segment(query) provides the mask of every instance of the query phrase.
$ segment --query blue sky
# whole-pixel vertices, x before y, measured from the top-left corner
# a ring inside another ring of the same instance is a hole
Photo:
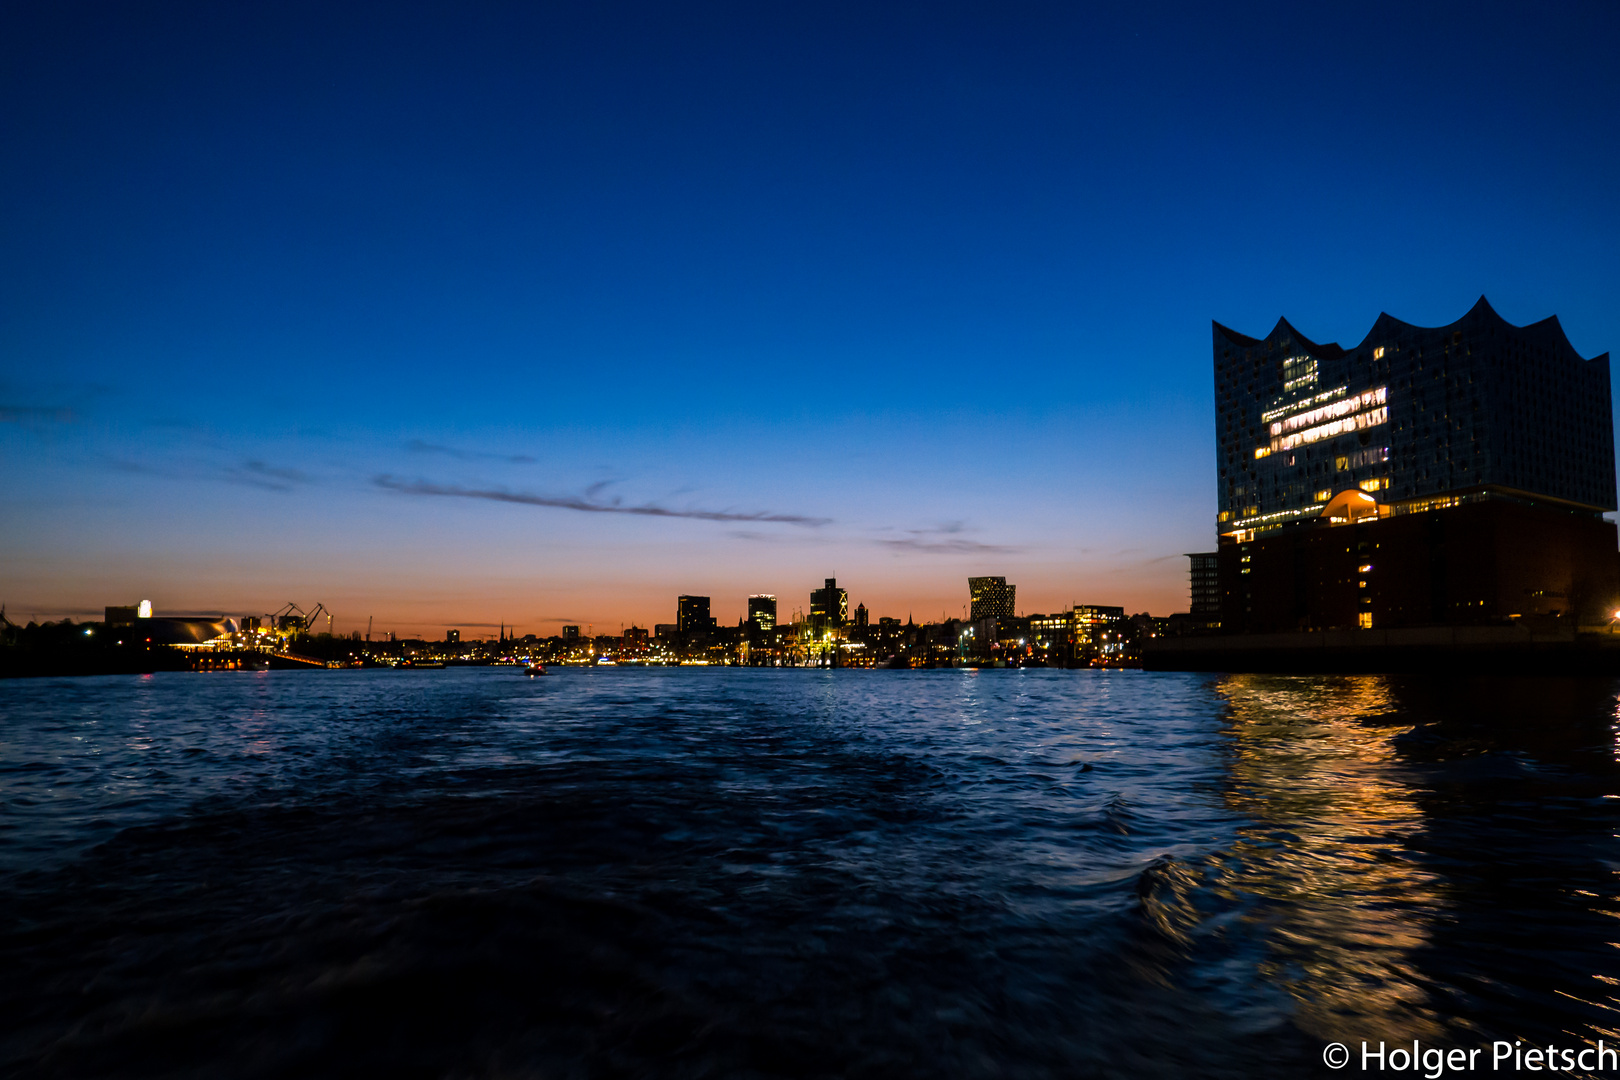
[[[1209,320],[1260,336],[1282,315],[1318,340],[1359,341],[1380,311],[1430,326],[1455,320],[1483,293],[1514,323],[1557,314],[1583,356],[1620,344],[1617,296],[1620,12],[1611,5],[1302,6],[863,5],[66,5],[0,15],[0,161],[0,598],[15,617],[83,616],[146,596],[161,610],[245,613],[324,600],[341,624],[431,633],[504,621],[532,631],[672,620],[676,593],[711,593],[719,618],[735,621],[749,592],[776,592],[789,610],[831,574],[877,614],[959,614],[969,573],[1006,573],[1027,612],[1087,601],[1163,613],[1186,608],[1184,552],[1212,547],[1215,498]]]

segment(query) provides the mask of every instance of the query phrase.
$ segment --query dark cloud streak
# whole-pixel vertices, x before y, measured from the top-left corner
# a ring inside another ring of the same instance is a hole
[[[462,460],[489,460],[502,461],[515,464],[535,464],[537,459],[528,455],[506,455],[474,451],[469,451],[416,439],[412,439],[406,445],[407,450],[418,453],[438,454]]]
[[[1020,549],[1013,546],[989,544],[957,536],[966,530],[962,522],[949,522],[931,529],[906,530],[907,536],[900,538],[877,538],[874,543],[898,551],[907,551],[928,554],[1006,554],[1015,552]]]
[[[275,467],[259,460],[248,460],[238,467],[224,469],[224,479],[228,482],[261,488],[266,490],[289,491],[295,486],[314,482],[308,475],[296,469]]]
[[[911,537],[899,539],[878,539],[875,543],[899,551],[908,551],[930,554],[1009,554],[1020,550],[1014,546],[990,544],[964,539],[929,540],[922,537]]]
[[[403,481],[389,475],[380,475],[373,478],[374,486],[407,495],[479,499],[528,506],[563,509],[592,513],[613,513],[666,518],[681,518],[720,522],[744,522],[781,523],[813,528],[829,524],[831,519],[801,515],[758,512],[679,510],[648,504],[631,506],[594,502],[579,496],[545,496],[496,490],[464,488],[459,486],[431,484],[424,481]]]

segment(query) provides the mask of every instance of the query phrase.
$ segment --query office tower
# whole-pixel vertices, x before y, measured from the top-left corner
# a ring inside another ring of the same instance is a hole
[[[461,637],[459,629],[451,629],[446,632],[446,644],[460,644]]]
[[[863,604],[857,606],[853,618],[853,625],[857,627],[865,627],[869,625],[869,611]]]
[[[754,622],[760,629],[768,632],[775,628],[777,616],[777,601],[775,595],[765,594],[755,594],[748,597],[748,619]]]
[[[577,641],[581,638],[580,631],[580,627],[576,625],[566,625],[562,627],[562,632],[561,636],[564,641]]]
[[[710,617],[710,597],[682,595],[678,597],[676,625],[681,632],[705,632],[715,627],[714,619]]]
[[[1015,598],[1016,586],[1007,584],[1006,577],[970,577],[968,581],[970,589],[970,618],[975,621],[988,618],[1003,619],[1012,618],[1015,613]]]
[[[1463,318],[1447,326],[1423,329],[1381,314],[1364,340],[1351,348],[1313,342],[1282,319],[1263,340],[1213,326],[1218,462],[1217,562],[1222,628],[1228,632],[1491,623],[1538,616],[1591,620],[1616,600],[1620,585],[1614,527],[1600,516],[1616,507],[1608,354],[1582,359],[1554,317],[1520,328],[1505,322],[1482,298]]]
[[[835,627],[844,625],[848,618],[848,591],[836,587],[836,578],[826,578],[824,588],[811,591],[811,620],[820,619],[821,625]]]

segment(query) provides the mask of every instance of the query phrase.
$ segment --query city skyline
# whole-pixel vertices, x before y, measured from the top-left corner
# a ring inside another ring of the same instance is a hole
[[[726,610],[713,596],[685,593],[670,598],[668,617],[645,621],[629,620],[607,623],[550,618],[528,627],[512,621],[489,623],[466,621],[436,625],[406,623],[407,629],[377,622],[375,616],[360,616],[360,627],[328,610],[323,610],[321,623],[308,627],[311,633],[331,633],[342,638],[357,633],[383,641],[389,636],[429,640],[501,640],[506,636],[567,637],[570,630],[577,630],[582,637],[618,636],[626,629],[637,628],[651,632],[661,626],[683,629],[683,612],[689,601],[695,601],[694,611]],[[768,631],[772,626],[814,622],[816,597],[836,579],[828,578],[821,588],[808,589],[803,600],[784,594],[749,594],[743,597],[741,613],[735,618],[702,614],[715,628],[724,629],[745,625],[756,607],[770,615],[762,621]],[[857,605],[868,607],[872,622],[889,617],[904,623],[929,624],[956,620],[975,621],[971,598],[976,578],[969,578],[962,603],[932,612],[913,606],[902,612],[872,609],[844,590],[849,613],[844,622],[852,622]],[[246,610],[205,606],[194,609],[166,608],[146,598],[126,606],[132,617],[138,605],[143,618],[213,617],[228,619],[273,617],[277,606]],[[1069,612],[1090,602],[1073,599],[1026,611],[1019,604],[1001,616],[1010,618]],[[112,606],[78,613],[79,621],[98,621]],[[11,612],[19,623],[30,618],[27,612]],[[303,610],[313,610],[320,601],[306,606],[289,602]],[[1185,602],[1175,611],[1185,613],[1188,607]],[[1153,612],[1161,618],[1176,612]]]
[[[1613,124],[1618,82],[1603,50],[1620,17],[1608,9],[1527,13],[1472,7],[1230,13],[1192,6],[1105,13],[1036,5],[1009,12],[677,10],[632,4],[458,13],[426,7],[12,9],[5,38],[27,43],[0,72],[10,109],[0,119],[16,167],[1,173],[0,600],[16,619],[95,618],[104,605],[150,599],[164,612],[237,611],[323,603],[344,629],[386,625],[399,632],[664,623],[678,593],[711,595],[716,621],[736,623],[752,593],[777,593],[784,617],[829,575],[873,616],[958,616],[966,576],[1005,575],[1027,613],[1097,602],[1161,614],[1187,610],[1186,552],[1209,550],[1215,513],[1209,322],[1260,329],[1286,314],[1313,341],[1359,342],[1380,310],[1416,326],[1445,326],[1483,294],[1515,326],[1557,315],[1583,357],[1620,343]],[[1309,78],[1274,67],[1276,57],[1312,56]]]

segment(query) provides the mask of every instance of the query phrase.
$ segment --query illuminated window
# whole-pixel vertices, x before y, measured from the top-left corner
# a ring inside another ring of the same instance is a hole
[[[1373,359],[1381,359],[1385,354],[1385,347],[1380,346],[1375,348],[1373,354]]]
[[[1364,579],[1358,582],[1358,587],[1363,589],[1367,587],[1367,583]]]
[[[1348,456],[1337,456],[1334,465],[1336,471],[1343,471],[1349,468],[1349,460]]]
[[[1283,373],[1285,391],[1292,391],[1303,386],[1316,384],[1318,377],[1318,365],[1316,360],[1301,356],[1295,356],[1284,360]]]
[[[1358,627],[1365,629],[1371,629],[1373,624],[1371,612],[1360,612],[1358,615]]]
[[[1375,478],[1362,481],[1359,485],[1362,491],[1373,492],[1388,488],[1388,478]]]
[[[1324,489],[1315,493],[1314,498],[1316,502],[1326,502],[1331,499],[1332,493],[1330,489]]]
[[[1255,450],[1255,458],[1260,459],[1269,455],[1272,451],[1267,447],[1260,447]]]
[[[1358,567],[1359,572],[1364,574],[1371,571],[1373,568],[1372,564],[1364,564]]]
[[[1231,520],[1232,515],[1230,511],[1222,511],[1218,513],[1218,522],[1225,523]]]

